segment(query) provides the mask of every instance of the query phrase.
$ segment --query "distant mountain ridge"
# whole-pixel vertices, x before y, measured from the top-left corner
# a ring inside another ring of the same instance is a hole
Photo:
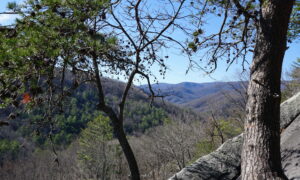
[[[211,105],[216,105],[220,108],[228,107],[228,100],[224,95],[224,93],[229,95],[235,99],[241,98],[236,91],[245,92],[246,88],[246,82],[238,81],[233,82],[216,82],[202,83],[184,82],[176,84],[172,84],[164,83],[153,84],[152,86],[155,92],[159,95],[165,96],[165,100],[172,103],[176,104],[193,109],[199,112],[203,112],[208,111]],[[140,86],[145,92],[149,92],[148,87],[144,85]]]

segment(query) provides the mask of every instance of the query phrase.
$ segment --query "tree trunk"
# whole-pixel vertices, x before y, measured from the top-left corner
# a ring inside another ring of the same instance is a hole
[[[121,146],[123,152],[127,161],[131,173],[130,178],[132,180],[140,180],[140,175],[138,165],[132,149],[128,141],[125,133],[123,127],[123,122],[119,119],[111,108],[104,105],[100,108],[100,109],[104,111],[109,117],[112,122],[112,123],[114,134],[117,138]]]
[[[130,169],[131,175],[130,179],[133,180],[140,180],[140,175],[139,170],[136,159],[133,152],[131,147],[126,137],[126,135],[123,129],[123,125],[122,127],[114,127],[114,131],[116,135],[124,153]]]
[[[288,25],[293,5],[294,0],[266,0],[261,2],[261,10],[257,28],[256,44],[253,61],[251,67],[250,80],[248,90],[248,100],[246,108],[246,116],[244,140],[242,155],[242,172],[241,176],[243,180],[260,180],[287,179],[283,172],[281,164],[280,145],[280,98],[281,100],[280,84],[282,65],[284,54],[286,49],[287,33]]]

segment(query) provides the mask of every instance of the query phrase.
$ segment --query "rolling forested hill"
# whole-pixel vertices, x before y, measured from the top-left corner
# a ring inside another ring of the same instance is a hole
[[[226,109],[229,109],[234,106],[245,106],[245,92],[247,84],[246,82],[239,81],[237,82],[223,82],[201,83],[184,82],[177,84],[170,84],[164,83],[154,84],[153,87],[158,94],[165,96],[165,100],[172,103],[176,104],[182,107],[190,108],[200,113],[207,112],[213,109],[217,109],[225,115],[229,115],[227,111],[226,113]],[[145,86],[141,86],[141,88],[145,89]]]

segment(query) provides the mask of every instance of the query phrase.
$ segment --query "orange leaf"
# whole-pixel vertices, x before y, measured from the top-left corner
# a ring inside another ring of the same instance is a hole
[[[29,93],[24,93],[23,96],[23,98],[21,102],[24,104],[26,104],[30,102],[31,102],[32,99]]]

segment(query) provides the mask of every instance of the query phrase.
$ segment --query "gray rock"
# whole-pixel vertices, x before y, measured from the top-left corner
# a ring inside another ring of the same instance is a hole
[[[239,179],[241,159],[240,155],[241,151],[243,138],[241,133],[241,135],[227,141],[215,151],[209,154],[198,159],[197,161],[186,167],[169,179],[170,180],[235,180]],[[289,179],[294,180],[300,180],[300,92],[294,96],[281,104],[281,127],[283,130],[281,137],[281,144],[282,162],[285,173]]]
[[[281,114],[280,113],[281,124],[281,129],[284,129],[288,127],[296,118],[296,117],[300,115],[300,92],[295,95],[281,104],[281,110],[280,108]]]
[[[204,179],[207,180],[211,180],[216,179],[223,180],[236,179],[240,172],[240,165],[241,161],[240,152],[242,144],[242,134],[236,137],[227,141],[222,145],[215,151],[207,155],[202,157],[192,164],[186,167],[172,177],[171,180],[200,180]]]

